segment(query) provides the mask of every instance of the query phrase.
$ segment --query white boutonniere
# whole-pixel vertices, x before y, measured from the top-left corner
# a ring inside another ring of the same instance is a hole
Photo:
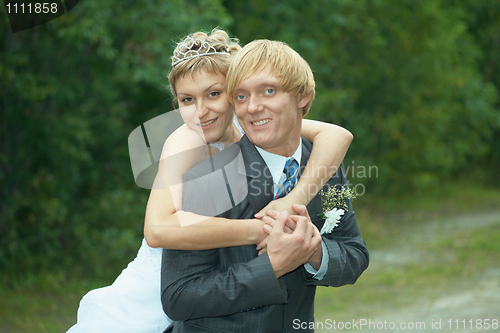
[[[326,219],[324,224],[320,232],[321,235],[328,234],[332,232],[335,227],[337,227],[343,214],[348,210],[346,199],[354,199],[356,196],[351,188],[345,187],[335,188],[337,187],[331,187],[327,192],[321,191],[321,196],[323,213],[318,216]]]

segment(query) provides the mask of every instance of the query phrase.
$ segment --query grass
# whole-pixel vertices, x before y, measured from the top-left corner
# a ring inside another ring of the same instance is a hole
[[[50,273],[42,273],[37,276],[29,276],[17,281],[1,285],[0,290],[0,332],[6,333],[41,332],[64,332],[76,322],[76,311],[81,297],[90,290],[107,285],[109,281],[95,281],[71,279],[67,281],[62,275]]]
[[[418,255],[416,260],[398,264],[390,263],[382,264],[372,261],[369,268],[354,285],[340,288],[318,288],[316,299],[316,318],[331,318],[333,313],[337,319],[368,318],[377,314],[381,309],[394,308],[411,305],[418,298],[434,297],[450,288],[459,287],[476,278],[476,273],[500,262],[500,215],[498,223],[475,229],[458,231],[452,235],[436,235],[428,239],[408,242],[405,246]],[[421,225],[431,220],[439,220],[467,213],[497,210],[500,199],[500,190],[455,184],[441,187],[425,195],[415,193],[401,197],[382,198],[368,195],[358,197],[354,203],[360,229],[370,251],[388,251],[402,247],[402,236],[421,229]],[[35,276],[25,276],[21,279],[0,284],[0,331],[5,333],[44,332],[65,332],[76,320],[76,312],[81,297],[91,289],[109,285],[113,281],[68,279],[61,274],[43,272]]]

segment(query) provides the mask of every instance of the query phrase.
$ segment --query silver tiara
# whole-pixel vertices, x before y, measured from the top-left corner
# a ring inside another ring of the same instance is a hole
[[[230,55],[228,47],[225,52],[219,52],[212,46],[207,42],[200,39],[195,39],[188,37],[183,42],[179,43],[174,51],[172,58],[172,67],[173,67],[180,62],[197,57],[210,55],[217,54],[221,54]],[[190,50],[186,52],[179,51],[178,49],[188,49],[194,44],[199,45],[199,48],[196,50]]]

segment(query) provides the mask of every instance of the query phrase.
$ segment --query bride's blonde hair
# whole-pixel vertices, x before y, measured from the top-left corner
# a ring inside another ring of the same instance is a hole
[[[178,79],[187,75],[191,76],[196,72],[202,70],[211,73],[226,75],[228,69],[233,56],[242,49],[238,43],[238,39],[230,38],[225,31],[218,29],[213,29],[209,36],[206,32],[196,32],[185,37],[177,46],[172,57],[173,66],[168,76],[171,92],[177,98],[177,93],[175,89],[175,84]],[[198,56],[189,56],[194,53]]]

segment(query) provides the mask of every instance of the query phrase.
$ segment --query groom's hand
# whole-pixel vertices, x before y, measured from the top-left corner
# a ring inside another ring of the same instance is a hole
[[[286,233],[284,230],[286,222],[289,217],[287,212],[283,212],[276,217],[276,222],[270,234],[267,246],[267,250],[270,261],[277,278],[293,270],[309,261],[312,256],[316,253],[321,244],[321,237],[317,228],[305,216],[293,215],[289,218],[297,224],[292,233]]]
[[[272,210],[267,210],[267,216],[261,219],[265,223],[263,227],[265,232],[270,235],[276,223],[276,219],[280,213],[276,211]],[[322,255],[322,243],[320,243],[317,250],[311,257],[308,262],[318,271],[321,265]],[[312,222],[306,206],[297,204],[293,204],[292,208],[297,215],[305,217],[311,224]],[[291,234],[296,227],[296,223],[289,217],[286,222],[285,226],[284,231]],[[258,244],[263,246],[261,246],[257,249],[260,250],[259,255],[263,254],[267,249],[265,248],[269,239],[269,235],[265,240],[265,244]]]
[[[315,253],[311,257],[308,261],[308,263],[312,265],[314,269],[319,270],[320,266],[321,266],[322,254],[322,244],[321,241]],[[292,207],[295,212],[299,215],[307,218],[312,224],[312,221],[308,212],[307,207],[303,205],[293,204]]]

